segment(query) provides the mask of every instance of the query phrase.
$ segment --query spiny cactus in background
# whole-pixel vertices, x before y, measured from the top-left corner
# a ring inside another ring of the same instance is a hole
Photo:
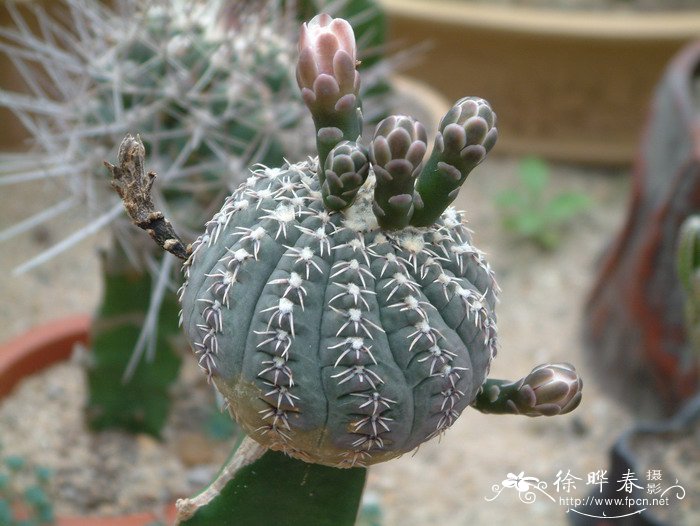
[[[2,241],[51,220],[81,203],[87,205],[88,225],[20,267],[21,272],[43,263],[108,224],[115,238],[103,264],[105,294],[93,327],[94,360],[90,369],[90,421],[96,428],[116,426],[158,434],[166,418],[169,383],[176,378],[180,357],[173,343],[177,328],[172,323],[171,308],[177,304],[174,292],[180,279],[171,272],[172,262],[149,250],[124,219],[119,202],[108,192],[101,169],[101,161],[129,129],[140,129],[147,143],[154,167],[162,175],[153,189],[153,198],[190,242],[196,237],[195,232],[243,179],[246,167],[255,163],[280,164],[285,156],[302,158],[313,151],[312,133],[290,64],[297,35],[295,2],[276,1],[235,3],[213,0],[160,2],[63,0],[51,7],[68,11],[62,14],[36,6],[19,8],[12,2],[5,3],[15,22],[14,28],[0,28],[0,48],[12,58],[32,95],[0,91],[0,105],[12,109],[32,135],[34,149],[3,164],[0,186],[39,179],[61,180],[66,192],[56,204],[0,233]],[[368,23],[381,16],[368,0],[335,3],[338,10],[360,10]],[[129,397],[121,393],[123,380],[129,380]],[[35,34],[28,27],[36,20],[41,31]],[[366,34],[375,43],[381,34]],[[376,111],[383,104],[374,96]],[[376,73],[374,84],[383,79]]]
[[[496,117],[487,102],[473,97],[459,100],[442,120],[431,157],[421,169],[427,136],[419,123],[407,116],[391,116],[380,123],[368,149],[357,135],[361,116],[352,28],[347,21],[320,14],[302,28],[297,79],[315,124],[319,158],[275,167],[256,166],[247,181],[232,193],[192,246],[186,247],[145,196],[154,176],[144,174],[144,148],[139,139],[127,135],[119,151],[118,166],[109,165],[115,187],[137,224],[144,217],[157,218],[143,225],[162,247],[185,258],[185,282],[180,290],[182,324],[202,369],[227,401],[231,413],[249,437],[216,482],[202,494],[179,504],[186,524],[206,524],[186,519],[221,498],[241,501],[244,484],[235,476],[251,477],[242,467],[259,461],[278,495],[279,481],[266,466],[282,462],[278,450],[298,460],[288,466],[321,477],[322,467],[357,468],[394,458],[445,432],[469,404],[484,412],[536,415],[566,414],[580,404],[582,383],[569,364],[539,366],[518,383],[486,379],[497,348],[496,305],[499,288],[483,253],[474,246],[462,214],[449,207],[470,171],[483,159],[496,140]],[[348,469],[347,482],[356,487],[362,470]],[[303,463],[320,464],[314,472]]]
[[[14,111],[31,131],[41,159],[35,164],[44,168],[37,173],[16,172],[0,180],[7,185],[33,177],[64,177],[74,197],[85,199],[92,212],[118,214],[121,205],[96,193],[96,186],[103,187],[99,171],[104,153],[115,146],[126,131],[135,127],[143,131],[155,165],[163,176],[153,195],[176,212],[171,218],[185,234],[195,235],[192,229],[212,214],[206,209],[240,183],[239,168],[259,161],[280,161],[286,149],[294,153],[307,151],[297,143],[304,138],[295,128],[301,121],[302,104],[294,90],[293,76],[288,66],[290,45],[294,40],[294,12],[282,10],[277,2],[266,2],[229,20],[226,6],[215,0],[200,2],[141,2],[118,0],[114,9],[96,1],[65,0],[70,17],[68,22],[37,7],[34,13],[48,34],[37,36],[28,31],[26,19],[11,1],[8,5],[17,27],[2,29],[3,49],[20,64],[33,96],[0,92],[0,103]],[[46,83],[46,73],[54,85],[48,93],[38,87]],[[224,22],[234,25],[230,37]],[[134,261],[140,261],[136,254],[129,254]],[[30,66],[39,64],[46,72]],[[121,244],[130,247],[128,239]]]

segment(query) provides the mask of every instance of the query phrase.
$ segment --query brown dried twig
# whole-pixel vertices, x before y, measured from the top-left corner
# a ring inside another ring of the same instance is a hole
[[[138,134],[135,138],[128,133],[119,148],[117,167],[104,160],[104,165],[108,168],[112,177],[111,186],[116,190],[123,202],[125,209],[135,225],[146,231],[160,247],[181,259],[185,260],[190,256],[191,246],[185,246],[181,239],[175,232],[171,224],[164,216],[162,212],[156,210],[151,197],[151,189],[156,176],[155,172],[145,173],[145,148]]]

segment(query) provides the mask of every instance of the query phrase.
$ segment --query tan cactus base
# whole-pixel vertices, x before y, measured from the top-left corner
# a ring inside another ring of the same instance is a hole
[[[285,447],[270,434],[260,434],[255,426],[245,425],[249,421],[255,421],[260,410],[264,410],[267,406],[263,401],[264,392],[252,384],[238,384],[234,392],[225,383],[213,378],[214,383],[219,391],[230,401],[229,410],[232,416],[244,430],[246,434],[261,445],[270,449],[283,452],[302,461],[320,464],[338,468],[349,468],[355,466],[351,463],[342,463],[338,462],[344,451],[335,447],[323,438],[327,432],[323,429],[300,431],[295,431],[295,448]],[[390,451],[374,452],[366,464],[375,464],[396,458],[401,455]],[[260,401],[258,405],[250,402],[256,400]],[[324,444],[320,449],[317,444]],[[348,432],[353,431],[349,425]]]

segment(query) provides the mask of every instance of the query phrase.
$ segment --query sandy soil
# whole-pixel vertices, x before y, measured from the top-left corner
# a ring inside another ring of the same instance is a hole
[[[596,267],[597,256],[620,226],[626,204],[629,179],[621,173],[561,166],[553,167],[552,190],[575,189],[587,192],[594,199],[590,211],[578,219],[557,251],[547,255],[526,244],[519,243],[501,229],[493,202],[494,194],[517,181],[515,160],[493,158],[477,169],[465,186],[457,204],[467,212],[477,245],[488,253],[503,291],[498,311],[500,351],[492,369],[492,377],[519,378],[540,362],[565,361],[577,364],[585,383],[583,403],[575,413],[554,419],[486,416],[469,409],[443,438],[423,445],[417,453],[370,469],[368,491],[380,497],[387,526],[438,524],[461,525],[503,524],[516,521],[519,525],[565,524],[567,506],[540,495],[532,504],[521,503],[515,490],[505,490],[491,502],[485,499],[495,496],[491,486],[500,484],[509,472],[536,477],[548,483],[548,492],[555,497],[581,496],[587,494],[586,473],[607,467],[607,448],[630,423],[632,419],[612,401],[601,394],[586,363],[579,336],[582,305]],[[100,288],[95,249],[102,239],[99,234],[36,270],[17,277],[10,271],[31,256],[38,253],[82,223],[78,212],[48,226],[38,235],[24,236],[0,245],[0,341],[8,338],[36,324],[71,313],[91,311],[98,300]],[[6,186],[0,194],[0,229],[37,210],[53,189]],[[556,491],[552,484],[560,470],[580,478],[571,494]],[[0,440],[11,453],[8,429],[0,429]]]

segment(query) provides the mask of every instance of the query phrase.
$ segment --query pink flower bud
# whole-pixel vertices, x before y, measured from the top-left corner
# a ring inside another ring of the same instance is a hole
[[[344,106],[353,107],[359,88],[359,76],[355,69],[356,61],[356,45],[353,29],[345,19],[333,19],[329,14],[320,14],[302,26],[299,43],[299,57],[297,69],[297,80],[304,99],[309,107],[319,106],[329,110],[339,103],[341,110]]]
[[[541,415],[550,416],[568,413],[577,407],[581,400],[582,381],[572,365],[565,363],[538,365],[522,380],[522,384],[518,390],[518,399],[516,404],[520,413],[530,416],[537,416]]]

